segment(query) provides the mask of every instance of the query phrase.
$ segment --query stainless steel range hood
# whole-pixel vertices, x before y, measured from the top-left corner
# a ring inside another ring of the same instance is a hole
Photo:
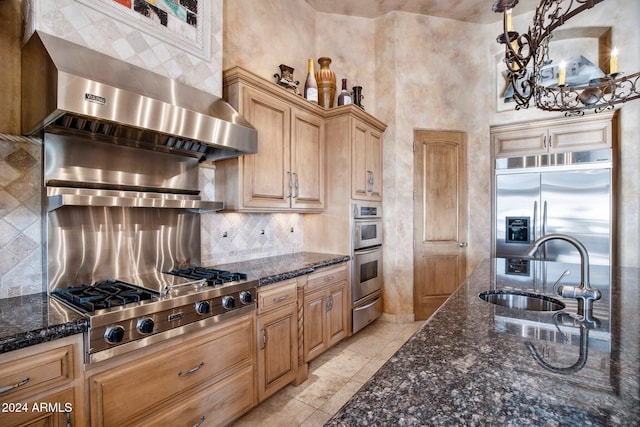
[[[43,131],[54,134],[70,134],[96,140],[195,157],[201,160],[214,160],[257,152],[257,131],[228,104],[213,95],[98,52],[41,32],[36,32],[24,47],[22,55],[22,130],[25,135],[41,135]]]

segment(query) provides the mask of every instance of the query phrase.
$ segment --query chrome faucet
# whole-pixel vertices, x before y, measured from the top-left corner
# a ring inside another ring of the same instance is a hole
[[[589,257],[586,247],[577,239],[569,235],[558,233],[553,233],[542,236],[532,243],[525,253],[525,256],[532,257],[539,248],[543,244],[550,240],[562,240],[571,244],[578,250],[581,260],[581,274],[579,286],[570,286],[562,285],[558,286],[556,291],[558,295],[567,298],[576,298],[578,302],[578,315],[583,316],[584,320],[588,322],[593,319],[592,314],[593,302],[600,299],[602,295],[600,290],[591,287],[589,280]]]

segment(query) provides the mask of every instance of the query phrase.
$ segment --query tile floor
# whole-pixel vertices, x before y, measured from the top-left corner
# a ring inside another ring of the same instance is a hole
[[[378,319],[357,334],[342,341],[312,361],[309,367],[309,378],[299,386],[289,385],[253,409],[233,424],[234,427],[270,427],[274,426],[285,427],[292,426],[312,427],[321,426],[346,403],[351,396],[408,340],[424,321],[400,324],[391,323],[382,319]]]

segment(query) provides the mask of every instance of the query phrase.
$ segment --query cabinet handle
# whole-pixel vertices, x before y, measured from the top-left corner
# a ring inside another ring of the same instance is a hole
[[[549,148],[552,148],[553,147],[552,142],[552,135],[550,135],[549,138]]]
[[[66,417],[66,427],[72,427],[71,417],[70,412],[66,411],[64,413]]]
[[[285,300],[290,296],[287,294],[285,295],[277,298],[273,298],[272,301],[274,303],[276,303],[281,302]]]
[[[327,300],[326,312],[328,312],[332,310],[333,306],[333,300],[332,296],[329,296]]]
[[[198,422],[191,427],[200,427],[203,423],[205,420],[205,416],[201,416]]]
[[[293,184],[291,176],[291,172],[287,171],[288,180],[289,194],[285,196],[285,199],[291,198],[292,196],[292,192]]]
[[[266,345],[266,333],[265,329],[261,329],[262,338],[261,341],[261,345],[260,349],[262,350],[265,349]]]
[[[294,172],[293,174],[295,183],[294,185],[295,189],[295,195],[292,197],[297,198],[299,195],[299,182],[297,173]]]
[[[373,192],[374,182],[374,176],[373,171],[369,171],[369,170],[367,171],[368,177],[368,186],[369,184],[368,192]]]
[[[29,377],[26,377],[22,379],[22,381],[16,384],[8,386],[1,387],[0,390],[0,394],[2,394],[24,385],[28,383],[30,379]]]
[[[329,276],[324,278],[324,282],[328,282],[334,280],[335,278],[335,276],[333,275]]]
[[[543,138],[543,146],[546,150],[547,146],[546,141],[547,137],[546,134]]]
[[[204,362],[199,362],[201,363],[197,366],[188,370],[189,371],[184,372],[180,371],[178,374],[178,376],[185,376],[195,372],[202,368],[204,366]]]

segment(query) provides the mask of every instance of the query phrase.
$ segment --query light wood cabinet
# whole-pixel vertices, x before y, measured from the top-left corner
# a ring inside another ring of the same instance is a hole
[[[351,195],[353,199],[376,201],[382,201],[382,132],[377,130],[370,125],[359,119],[351,118],[351,158],[352,162],[351,167]]]
[[[297,280],[294,279],[258,289],[258,309],[257,330],[258,356],[257,360],[258,370],[258,400],[262,401],[296,379],[298,374],[298,361]]]
[[[80,367],[82,363],[82,335],[79,335],[29,347],[0,355],[0,402],[2,406],[0,413],[0,426],[78,426],[86,424],[86,413],[82,403],[83,392]]]
[[[92,426],[133,425],[158,425],[156,421],[163,419],[162,425],[195,425],[203,418],[215,425],[224,425],[250,409],[254,404],[255,389],[254,372],[254,326],[255,318],[254,313],[226,321],[220,325],[211,327],[168,347],[145,349],[145,357],[124,358],[123,363],[114,365],[103,371],[88,375]],[[162,419],[162,414],[171,417]]]
[[[322,109],[270,82],[264,80],[239,67],[225,72],[224,92],[226,99],[258,130],[258,153],[216,162],[216,198],[225,202],[225,210],[267,212],[290,211],[321,211],[324,207],[324,171],[325,139]]]
[[[308,362],[323,353],[344,338],[349,335],[349,315],[350,311],[348,289],[347,264],[342,264],[341,266],[320,271],[309,274],[304,293],[304,361]]]
[[[614,113],[601,113],[595,116],[566,119],[558,119],[491,127],[491,137],[495,158],[520,156],[545,153],[555,153],[573,151],[585,151],[612,147],[615,133],[614,118]]]

